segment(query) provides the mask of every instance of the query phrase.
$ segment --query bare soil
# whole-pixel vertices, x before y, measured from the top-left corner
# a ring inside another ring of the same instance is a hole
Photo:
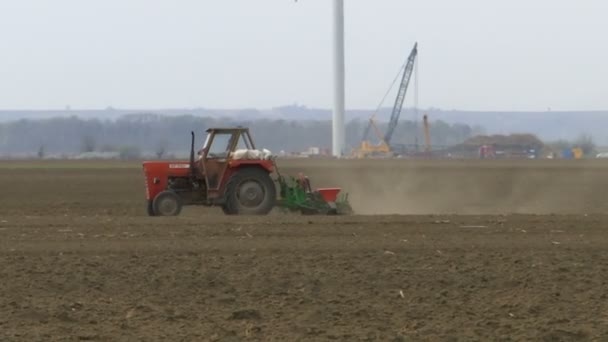
[[[369,341],[448,340],[479,341],[498,340],[571,341],[608,340],[608,221],[606,196],[608,164],[522,161],[479,163],[416,161],[284,161],[282,173],[294,173],[303,169],[318,186],[339,185],[349,189],[356,212],[366,214],[342,217],[309,217],[277,212],[265,217],[226,217],[216,208],[188,208],[176,218],[151,218],[144,216],[142,172],[138,164],[9,163],[0,164],[0,280],[0,341],[90,340],[95,341],[231,341],[250,340],[267,341],[322,340]]]

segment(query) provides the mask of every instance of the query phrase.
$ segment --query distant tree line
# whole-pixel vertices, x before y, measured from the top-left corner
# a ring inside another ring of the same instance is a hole
[[[245,126],[251,129],[254,140],[259,147],[267,148],[276,153],[280,151],[291,152],[302,151],[312,146],[324,148],[331,148],[331,122],[327,120],[293,120],[271,119],[240,120],[223,118],[201,117],[189,115],[177,116],[166,116],[158,114],[129,114],[114,120],[92,119],[83,119],[76,117],[62,117],[47,119],[30,120],[24,119],[0,124],[0,156],[27,155],[42,157],[51,155],[99,152],[116,153],[125,158],[136,158],[142,154],[164,157],[171,154],[188,154],[190,142],[190,131],[195,131],[198,138],[197,145],[203,144],[204,130],[211,127]],[[447,146],[460,143],[472,136],[483,132],[463,124],[450,124],[440,121],[433,121],[431,125],[431,138],[433,145]],[[410,145],[423,142],[422,126],[412,121],[401,121],[394,134],[393,143]],[[368,121],[355,119],[346,124],[346,141],[349,149],[359,144]],[[386,124],[380,122],[379,127],[383,132],[386,128]]]

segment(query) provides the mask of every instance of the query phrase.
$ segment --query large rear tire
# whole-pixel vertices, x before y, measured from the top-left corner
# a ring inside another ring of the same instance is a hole
[[[182,207],[182,203],[181,199],[175,192],[171,191],[163,191],[157,195],[154,199],[152,204],[153,210],[155,216],[177,216],[181,211]]]
[[[276,187],[268,172],[260,168],[245,168],[239,170],[231,176],[226,186],[226,201],[222,208],[225,214],[232,215],[266,215],[273,209],[276,203]]]

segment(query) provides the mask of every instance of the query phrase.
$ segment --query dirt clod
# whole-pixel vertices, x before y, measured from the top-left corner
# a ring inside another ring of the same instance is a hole
[[[259,311],[251,309],[244,309],[246,310],[241,310],[235,311],[231,314],[230,319],[235,320],[256,320],[261,319],[261,315],[260,315]]]

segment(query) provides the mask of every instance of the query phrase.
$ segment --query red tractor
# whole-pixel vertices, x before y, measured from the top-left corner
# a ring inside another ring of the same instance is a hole
[[[195,159],[195,137],[193,131],[189,161],[147,161],[143,163],[146,186],[147,209],[149,216],[174,216],[180,214],[183,205],[220,206],[226,215],[266,215],[276,206],[308,214],[347,214],[352,212],[346,195],[341,195],[339,188],[312,189],[307,178],[303,176],[287,179],[279,174],[275,161],[267,151],[257,151],[248,129],[240,128],[216,128],[208,129],[205,143]],[[278,175],[279,193],[271,176],[274,171]]]

